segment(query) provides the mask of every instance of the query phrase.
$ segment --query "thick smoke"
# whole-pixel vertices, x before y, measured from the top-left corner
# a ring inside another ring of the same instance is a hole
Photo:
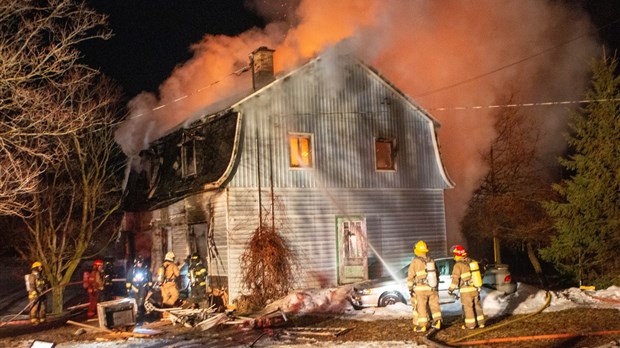
[[[503,96],[513,95],[513,102],[536,102],[580,99],[589,79],[589,64],[597,51],[596,39],[584,34],[591,30],[589,20],[581,10],[553,1],[468,1],[302,0],[294,10],[285,1],[257,1],[253,7],[273,22],[262,29],[255,28],[235,37],[205,35],[203,41],[193,46],[194,58],[177,67],[160,87],[159,97],[144,93],[131,100],[132,118],[117,133],[117,140],[128,155],[133,155],[175,126],[187,120],[198,109],[244,91],[251,85],[250,81],[241,82],[231,74],[247,65],[249,53],[261,46],[274,47],[276,73],[288,70],[345,39],[352,52],[377,69],[389,80],[440,121],[439,140],[444,161],[450,176],[457,186],[446,193],[449,243],[461,242],[458,223],[463,215],[468,200],[485,170],[479,160],[480,154],[490,143],[494,136],[491,109],[456,111],[433,111],[442,107],[501,104]],[[556,156],[564,145],[562,135],[569,112],[563,107],[533,107],[521,110],[543,123],[545,137],[543,147],[549,156]]]

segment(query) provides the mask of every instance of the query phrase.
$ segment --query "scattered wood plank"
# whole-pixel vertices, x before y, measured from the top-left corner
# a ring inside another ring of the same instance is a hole
[[[76,322],[68,319],[66,323],[84,328],[102,332],[110,333],[114,333],[115,332],[111,330],[106,328],[103,328],[82,323]]]
[[[218,314],[211,316],[205,320],[195,325],[195,327],[199,327],[201,330],[205,331],[210,329],[218,325],[227,321],[228,320],[228,316],[224,313],[218,313]]]

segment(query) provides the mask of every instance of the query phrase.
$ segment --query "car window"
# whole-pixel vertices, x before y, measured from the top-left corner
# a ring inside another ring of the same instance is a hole
[[[406,278],[408,275],[409,264],[407,265],[401,269],[398,273],[401,277]]]
[[[452,269],[455,263],[453,259],[443,259],[441,260],[436,260],[436,265],[438,270],[438,274],[441,276],[450,276],[452,272]]]

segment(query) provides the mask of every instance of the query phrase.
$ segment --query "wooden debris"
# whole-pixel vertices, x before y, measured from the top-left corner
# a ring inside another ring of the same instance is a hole
[[[213,315],[195,325],[195,326],[200,328],[202,331],[208,330],[220,324],[225,322],[229,319],[227,315],[224,313],[220,313]]]
[[[129,332],[115,331],[108,329],[77,322],[68,319],[67,324],[73,325],[81,327],[87,329],[95,330],[96,331],[103,332],[110,335],[126,337],[131,337],[142,338],[149,337],[153,334],[142,333],[138,332]]]
[[[68,321],[66,323],[84,328],[102,332],[110,333],[114,333],[115,332],[109,329],[99,327],[81,323],[70,320],[66,320]]]

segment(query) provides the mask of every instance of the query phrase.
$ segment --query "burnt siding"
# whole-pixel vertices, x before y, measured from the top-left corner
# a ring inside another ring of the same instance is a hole
[[[228,187],[257,187],[259,173],[262,186],[268,185],[272,178],[274,187],[339,187],[362,188],[380,187],[385,188],[449,188],[443,176],[434,145],[434,123],[398,93],[388,87],[380,79],[372,77],[368,70],[359,65],[345,66],[339,82],[329,81],[327,76],[332,72],[323,67],[320,60],[312,62],[296,73],[275,83],[260,93],[240,103],[236,108],[242,113],[245,128],[244,141],[239,165]],[[315,169],[311,170],[295,170],[289,168],[288,132],[313,133]],[[396,172],[379,172],[375,171],[374,141],[376,137],[396,137],[398,151]]]
[[[234,146],[236,140],[238,114],[233,112],[218,116],[205,117],[194,123],[187,129],[179,129],[154,143],[148,150],[148,161],[161,164],[153,172],[157,173],[153,192],[149,195],[149,188],[148,179],[144,170],[132,170],[129,179],[128,189],[125,194],[124,205],[125,210],[136,211],[159,208],[173,203],[191,194],[202,192],[205,184],[215,182],[223,176],[232,159]],[[181,157],[184,132],[190,132],[194,135],[196,166],[196,175],[184,177],[182,171],[182,164]]]
[[[411,260],[413,247],[418,240],[423,239],[428,243],[433,256],[444,256],[446,248],[443,189],[331,189],[327,192],[316,188],[301,190],[293,188],[277,189],[273,190],[276,197],[276,218],[278,229],[297,254],[299,263],[302,267],[298,288],[310,288],[335,286],[337,282],[336,218],[340,216],[364,216],[367,222],[368,241],[393,270],[399,269]],[[220,196],[216,203],[216,226],[223,226],[228,209],[229,223],[229,267],[231,299],[240,294],[240,269],[239,260],[250,237],[258,225],[258,193],[257,189],[231,188],[226,195]],[[380,263],[375,253],[369,247],[369,259],[370,277],[387,275],[387,271]],[[270,211],[270,190],[265,188],[262,193],[262,207]]]

